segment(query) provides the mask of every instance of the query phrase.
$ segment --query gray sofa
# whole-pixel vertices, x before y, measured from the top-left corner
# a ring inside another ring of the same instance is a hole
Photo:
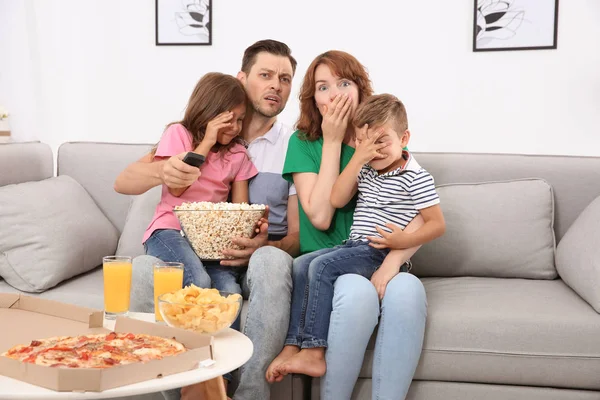
[[[421,278],[427,291],[428,319],[422,357],[408,396],[409,400],[464,399],[600,399],[600,272],[600,198],[600,168],[600,158],[475,154],[424,154],[416,154],[419,161],[436,178],[448,228],[443,238],[422,248],[414,258],[414,273]],[[113,251],[135,256],[141,252],[140,235],[152,213],[158,194],[156,190],[141,196],[122,196],[113,191],[113,180],[125,166],[145,153],[151,145],[91,143],[65,143],[58,150],[57,175],[70,177],[80,184],[116,231],[116,240],[107,233]],[[46,180],[54,176],[52,153],[47,145],[39,143],[0,144],[0,208],[2,204],[2,191],[11,189],[11,184]],[[35,295],[102,309],[102,277],[100,268],[93,268]],[[273,399],[319,399],[319,379],[294,376],[273,387]],[[368,348],[353,399],[370,399],[373,339]],[[19,291],[4,280],[0,280],[0,292]],[[5,230],[6,226],[0,209],[0,229]],[[0,234],[0,258],[3,250]]]

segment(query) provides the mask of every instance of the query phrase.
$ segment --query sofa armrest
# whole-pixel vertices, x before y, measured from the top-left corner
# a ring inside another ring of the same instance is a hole
[[[557,247],[556,258],[556,265],[558,273],[565,283],[594,308],[600,314],[600,195],[588,205],[568,230]]]

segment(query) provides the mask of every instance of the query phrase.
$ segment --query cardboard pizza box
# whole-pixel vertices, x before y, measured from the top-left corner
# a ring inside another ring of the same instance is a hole
[[[185,345],[188,351],[177,355],[142,363],[131,364],[102,369],[80,369],[47,367],[26,363],[0,356],[0,374],[29,383],[57,391],[101,391],[194,369],[204,360],[213,360],[213,337],[149,322],[122,317],[116,319],[115,332],[140,333],[176,339]],[[33,340],[66,335],[70,336],[99,333],[111,333],[108,329],[103,328],[103,311],[17,294],[0,293],[0,336],[0,354],[19,344],[28,344]]]

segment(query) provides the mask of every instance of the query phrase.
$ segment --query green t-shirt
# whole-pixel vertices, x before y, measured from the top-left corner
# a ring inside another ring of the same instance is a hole
[[[303,209],[299,199],[300,250],[302,254],[338,245],[348,238],[353,220],[353,215],[356,204],[356,195],[346,206],[335,211],[330,227],[325,231],[319,230],[313,226]],[[283,170],[283,177],[288,181],[293,182],[292,174],[306,172],[319,173],[322,155],[323,141],[322,137],[315,141],[302,140],[298,136],[300,132],[296,131],[290,138]],[[340,162],[340,172],[345,168],[354,153],[355,149],[342,143]]]

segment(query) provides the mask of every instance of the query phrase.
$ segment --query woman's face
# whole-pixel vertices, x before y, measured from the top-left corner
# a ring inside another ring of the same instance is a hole
[[[231,125],[229,127],[219,130],[217,137],[217,142],[224,146],[228,145],[235,137],[239,135],[242,129],[244,116],[246,111],[246,104],[242,103],[235,107],[230,110],[233,114],[231,119],[228,121]]]
[[[359,99],[359,93],[357,85],[351,80],[334,75],[329,67],[324,64],[320,64],[315,71],[315,92],[314,96],[316,104],[322,115],[323,113],[323,106],[329,107],[336,97],[346,94],[352,99],[350,114],[350,121],[353,116],[358,105]]]

